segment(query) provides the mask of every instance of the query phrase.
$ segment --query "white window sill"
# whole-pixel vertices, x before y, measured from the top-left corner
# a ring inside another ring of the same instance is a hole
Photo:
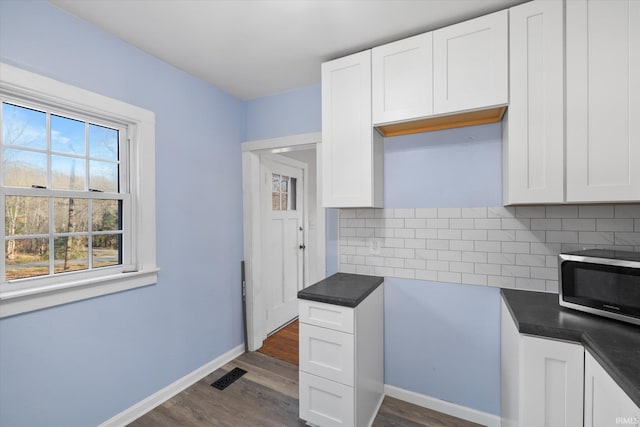
[[[37,288],[0,292],[0,318],[82,300],[155,284],[157,280],[158,268],[137,272],[130,272],[77,281]]]

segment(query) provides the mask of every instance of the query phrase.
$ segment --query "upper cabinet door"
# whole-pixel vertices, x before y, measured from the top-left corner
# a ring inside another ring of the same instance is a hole
[[[508,103],[508,10],[498,12],[437,30],[433,34],[434,76],[434,114],[442,114],[454,111],[461,111]]]
[[[505,187],[504,204],[541,203],[562,203],[564,199],[564,101],[563,80],[564,76],[563,27],[563,1],[536,0],[509,9],[510,63],[510,97],[507,133],[504,140],[505,153],[503,159],[505,163],[504,183]]]
[[[640,0],[574,0],[566,2],[566,92],[567,96],[566,123],[567,169],[567,202],[640,201]]]
[[[379,124],[413,119],[433,114],[433,106],[432,33],[426,33],[381,46],[372,49],[372,116],[374,125]]]
[[[382,138],[372,129],[371,112],[371,50],[365,51],[322,64],[322,133],[323,207],[382,207],[382,173],[383,165]]]

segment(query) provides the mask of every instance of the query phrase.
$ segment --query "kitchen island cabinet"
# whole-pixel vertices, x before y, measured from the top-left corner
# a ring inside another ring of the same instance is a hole
[[[299,388],[300,418],[312,424],[324,427],[339,426],[371,426],[384,396],[383,277],[338,273],[299,292],[300,324],[300,359]]]

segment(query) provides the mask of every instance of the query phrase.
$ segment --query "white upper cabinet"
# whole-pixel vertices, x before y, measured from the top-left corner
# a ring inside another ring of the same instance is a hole
[[[432,38],[432,33],[426,33],[381,46],[372,49],[372,117],[374,125],[378,124],[408,120],[433,114]]]
[[[365,51],[322,64],[322,137],[323,207],[382,207],[383,203],[383,148],[382,137],[373,129],[371,118],[371,50]]]
[[[567,187],[567,202],[640,201],[640,0],[572,0],[566,2],[566,83],[567,105],[566,111]]]
[[[564,199],[564,149],[563,36],[563,2],[554,0],[537,0],[514,7],[509,10],[509,27],[510,98],[507,129],[504,136],[504,204],[533,203],[562,203]]]
[[[508,104],[508,10],[498,12],[433,31],[434,114],[438,114],[482,108],[488,106]]]
[[[640,409],[631,399],[615,382],[598,363],[589,352],[585,352],[585,373],[584,382],[585,386],[584,395],[584,427],[593,427],[623,425],[640,427]]]

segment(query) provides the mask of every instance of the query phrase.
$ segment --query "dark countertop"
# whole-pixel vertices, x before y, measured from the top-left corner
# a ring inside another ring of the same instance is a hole
[[[380,285],[384,281],[383,277],[344,273],[337,273],[325,279],[298,292],[298,298],[349,307],[355,307]]]
[[[501,289],[501,293],[520,333],[581,343],[589,351],[605,370],[640,408],[640,326],[633,325],[559,306],[557,294],[505,289]]]

